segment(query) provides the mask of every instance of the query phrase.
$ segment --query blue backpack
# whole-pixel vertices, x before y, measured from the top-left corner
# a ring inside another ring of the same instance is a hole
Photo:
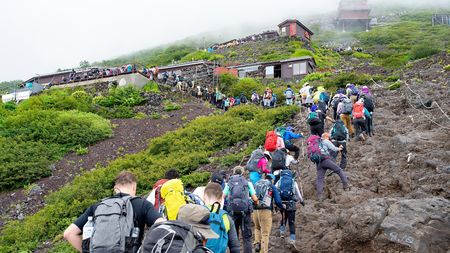
[[[228,232],[226,228],[223,220],[223,216],[228,214],[227,212],[220,208],[220,203],[216,203],[211,207],[209,220],[210,224],[210,227],[215,233],[219,235],[219,238],[215,239],[207,239],[206,247],[215,253],[225,253],[227,249],[228,243]],[[219,205],[217,211],[213,212],[215,204]]]
[[[289,201],[293,200],[294,194],[294,178],[293,174],[291,170],[282,170],[280,176],[280,182],[279,186],[280,194],[282,201]]]
[[[324,101],[327,105],[330,99],[330,94],[329,96],[328,92],[324,92],[326,91],[322,92],[321,93],[319,97],[319,100]]]

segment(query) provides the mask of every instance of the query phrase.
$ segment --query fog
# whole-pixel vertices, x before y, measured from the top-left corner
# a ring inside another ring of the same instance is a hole
[[[230,35],[239,35],[245,32],[261,32],[257,29],[276,29],[277,24],[287,18],[307,19],[313,16],[320,17],[336,12],[339,0],[322,0],[310,1],[288,0],[231,0],[227,1],[193,0],[189,1],[181,0],[152,1],[146,0],[120,1],[114,0],[16,0],[2,2],[0,12],[0,80],[26,79],[38,74],[53,72],[58,68],[77,67],[82,59],[91,62],[103,60],[168,43],[192,36],[212,32],[219,36],[222,32],[224,38]],[[409,7],[450,8],[450,0],[419,0],[413,1],[369,0],[370,5],[403,4]]]

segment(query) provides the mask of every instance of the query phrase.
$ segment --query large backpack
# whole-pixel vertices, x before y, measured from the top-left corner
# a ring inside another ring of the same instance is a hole
[[[169,220],[176,220],[180,207],[186,204],[186,198],[184,194],[184,188],[181,179],[173,179],[168,181],[162,186],[161,191],[162,198],[164,199],[164,213],[165,217]]]
[[[271,209],[272,203],[272,194],[273,196],[272,188],[272,184],[269,180],[265,179],[260,179],[262,180],[257,181],[255,185],[255,187],[256,195],[259,201],[259,205],[256,206],[256,209]]]
[[[294,95],[294,93],[292,89],[288,89],[285,91],[285,95],[286,99],[292,99]]]
[[[247,99],[246,96],[241,96],[240,101],[241,99],[241,103],[245,103],[243,104],[247,103]]]
[[[243,176],[239,175],[234,175],[230,177],[228,182],[229,188],[228,207],[231,212],[246,212],[250,210],[249,199],[249,193],[248,182]]]
[[[349,99],[347,98],[343,100],[343,106],[342,113],[345,114],[351,114],[353,109],[352,101]]]
[[[280,196],[282,201],[290,201],[293,199],[294,195],[294,177],[292,171],[286,169],[281,171],[279,183]]]
[[[195,231],[191,225],[176,220],[174,221],[168,221],[154,224],[145,235],[142,245],[141,252],[144,253],[198,253],[213,252],[202,246],[204,238],[199,232]]]
[[[264,147],[266,151],[272,152],[276,150],[277,145],[277,141],[278,137],[275,131],[270,131],[266,133],[266,138]]]
[[[315,163],[319,163],[327,158],[329,158],[329,154],[327,150],[323,147],[322,142],[320,137],[316,135],[313,135],[308,138],[307,143],[307,154],[311,161]]]
[[[320,120],[317,112],[310,112],[308,118],[307,123],[310,125],[317,125],[321,123],[321,121]]]
[[[356,96],[360,95],[359,94],[359,91],[357,87],[353,85],[354,86],[350,86],[351,91],[351,95]]]
[[[319,97],[319,101],[324,101],[327,105],[330,99],[330,96],[328,92],[324,91],[322,92],[321,93]]]
[[[340,101],[340,98],[338,96],[334,96],[336,97],[333,97],[331,104],[333,108],[337,109],[338,105]]]
[[[318,105],[318,109],[324,113],[328,112],[327,111],[327,103],[321,100],[319,100]]]
[[[153,185],[153,189],[155,192],[155,200],[153,204],[155,208],[155,209],[159,210],[160,206],[164,204],[164,200],[161,196],[161,188],[164,183],[168,181],[168,179],[160,179]]]
[[[272,171],[280,170],[285,169],[286,159],[286,153],[284,150],[278,149],[280,150],[276,150],[272,155]]]
[[[210,213],[209,224],[210,222],[210,228],[220,237],[216,239],[207,239],[206,247],[215,253],[225,253],[227,249],[229,236],[228,236],[229,228],[226,227],[224,221],[224,216],[228,219],[227,212],[220,208],[220,203],[217,211],[213,211],[214,205],[212,207]]]
[[[131,236],[132,230],[135,226],[135,217],[131,201],[132,197],[128,195],[121,197],[112,197],[103,199],[95,210],[93,218],[94,226],[94,230],[90,239],[89,252],[129,252],[132,245],[127,245]]]
[[[361,102],[356,102],[353,106],[353,110],[352,115],[354,119],[359,119],[364,118],[364,104]]]
[[[343,121],[339,120],[334,124],[334,125],[331,132],[331,138],[334,140],[339,141],[343,141],[347,139],[346,129]]]
[[[259,171],[258,167],[257,166],[259,161],[263,156],[264,158],[264,152],[261,148],[257,148],[257,149],[253,151],[247,163],[245,168],[249,171],[251,172],[255,172]]]
[[[373,99],[369,96],[365,96],[364,99],[364,106],[369,112],[373,112],[374,110],[374,104]]]

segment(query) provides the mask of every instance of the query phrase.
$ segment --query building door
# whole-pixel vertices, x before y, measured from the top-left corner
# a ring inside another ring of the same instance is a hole
[[[282,73],[281,68],[281,64],[277,65],[275,65],[274,68],[274,78],[281,78],[281,71]]]

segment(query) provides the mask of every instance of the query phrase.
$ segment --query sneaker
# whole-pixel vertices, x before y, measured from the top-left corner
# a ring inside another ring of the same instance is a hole
[[[289,242],[292,244],[296,243],[295,242],[295,234],[291,234],[290,237]]]
[[[284,238],[285,232],[285,226],[280,226],[279,231],[280,229],[280,237]]]
[[[343,187],[344,191],[350,191],[352,186],[349,184],[347,185],[346,185]]]
[[[261,244],[260,243],[256,243],[254,246],[255,252],[260,252],[261,248]]]

